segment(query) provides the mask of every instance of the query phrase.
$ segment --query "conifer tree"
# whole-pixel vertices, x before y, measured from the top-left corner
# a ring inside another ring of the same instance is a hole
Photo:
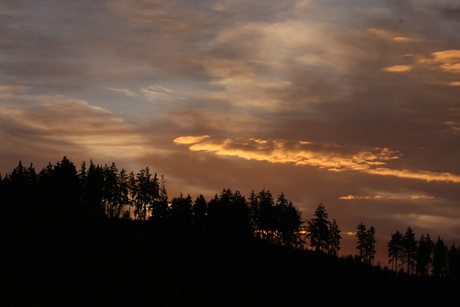
[[[434,276],[441,277],[445,276],[447,272],[448,251],[446,246],[441,238],[438,235],[438,239],[435,244],[433,258],[433,268],[432,272]]]
[[[392,263],[393,270],[398,271],[398,260],[402,258],[403,248],[403,234],[398,231],[395,232],[395,233],[391,235],[391,239],[388,244],[388,250],[390,259],[389,262]]]
[[[193,223],[195,227],[202,230],[206,228],[207,228],[207,204],[205,199],[203,195],[201,193],[196,199],[194,203],[192,208],[193,218]]]
[[[376,240],[375,239],[375,229],[372,225],[369,230],[366,230],[366,226],[361,222],[357,227],[357,231],[356,235],[358,239],[357,246],[359,253],[359,257],[362,261],[366,263],[373,264],[374,256],[376,252],[375,249]]]
[[[307,236],[310,240],[310,246],[317,251],[322,251],[326,252],[328,251],[330,236],[330,223],[327,219],[328,215],[323,205],[319,204],[314,214],[314,218],[313,218],[306,222],[308,223],[307,230]]]
[[[366,234],[367,232],[366,227],[362,222],[357,226],[357,230],[356,235],[358,239],[357,246],[357,248],[359,252],[359,258],[362,260],[360,261],[365,261],[366,257],[366,243],[367,245],[366,238]]]
[[[455,244],[452,244],[451,248],[449,249],[448,256],[448,274],[453,277],[458,278],[460,277],[460,249],[456,248]]]
[[[340,249],[340,238],[341,240],[340,232],[339,228],[335,220],[334,218],[330,228],[330,237],[329,241],[330,243],[328,253],[331,255],[338,256],[338,252]]]
[[[137,218],[141,220],[145,220],[149,217],[150,209],[155,199],[159,197],[159,190],[158,181],[156,180],[156,176],[152,176],[149,167],[144,168],[146,169],[141,169],[136,178],[136,192],[134,200],[135,209],[134,213]]]
[[[185,198],[181,192],[180,197],[176,197],[171,200],[171,204],[170,213],[171,217],[176,222],[182,227],[190,225],[192,220],[192,199],[190,195]]]
[[[300,213],[296,207],[294,207],[293,203],[287,200],[283,192],[278,197],[275,206],[277,212],[276,231],[278,240],[279,238],[279,243],[284,245],[289,246],[297,247],[302,245],[302,239],[300,233],[300,228],[303,223]]]
[[[403,260],[407,265],[407,273],[412,273],[415,267],[414,266],[416,258],[417,252],[417,242],[415,238],[415,235],[410,227],[409,226],[403,237]]]
[[[432,261],[432,255],[434,246],[434,242],[431,239],[428,233],[426,237],[422,234],[419,240],[417,245],[416,264],[416,271],[417,275],[421,276],[425,276],[429,275],[429,268]]]

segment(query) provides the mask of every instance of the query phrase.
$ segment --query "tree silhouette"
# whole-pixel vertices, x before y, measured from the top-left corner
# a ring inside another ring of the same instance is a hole
[[[52,171],[52,189],[51,187],[52,193],[50,196],[51,203],[54,211],[62,217],[72,218],[83,215],[80,204],[81,194],[80,183],[76,168],[73,163],[65,157],[55,165]]]
[[[121,181],[119,173],[115,163],[112,163],[110,167],[106,165],[103,169],[104,180],[103,195],[103,200],[105,211],[106,216],[110,218],[119,218],[120,216],[123,204],[123,194],[120,188],[121,185]]]
[[[159,198],[159,187],[158,180],[156,174],[153,177],[148,166],[144,169],[141,169],[137,175],[135,184],[134,188],[135,192],[134,201],[134,208],[135,206],[134,214],[137,219],[141,220],[145,220],[149,217],[150,209],[155,199]]]
[[[170,215],[173,220],[181,229],[185,229],[191,226],[192,220],[192,199],[190,195],[183,197],[182,192],[179,197],[176,197],[171,200]]]
[[[375,247],[376,242],[375,237],[375,229],[372,225],[369,230],[366,230],[366,226],[361,222],[357,227],[357,231],[356,235],[358,239],[357,244],[357,248],[359,252],[359,258],[365,263],[373,264],[375,252],[376,254]]]
[[[88,217],[97,218],[101,218],[105,217],[105,209],[103,205],[104,174],[103,169],[99,165],[95,165],[91,160],[90,162],[90,166],[87,172],[86,169],[85,164],[83,164],[79,176],[83,191],[81,199],[82,207]]]
[[[160,220],[165,220],[169,216],[170,212],[168,202],[168,196],[166,190],[164,177],[162,176],[160,181],[158,181],[156,172],[153,181],[155,186],[156,186],[155,190],[155,194],[150,205],[151,219]]]
[[[416,264],[416,271],[417,275],[421,276],[425,276],[429,275],[429,268],[432,261],[432,255],[434,246],[434,242],[431,239],[428,233],[426,237],[422,234],[419,240],[417,245]]]
[[[338,256],[338,252],[340,249],[340,238],[341,240],[340,232],[339,228],[334,218],[330,228],[330,238],[329,240],[330,244],[329,248],[328,253],[335,256]]]
[[[201,193],[196,199],[194,203],[192,208],[193,220],[193,225],[198,229],[202,230],[206,229],[208,225],[207,216],[207,203],[203,195]]]
[[[375,237],[375,228],[372,226],[371,226],[367,233],[366,238],[367,243],[366,254],[367,259],[368,263],[373,264],[374,262],[374,258],[376,253],[375,246],[376,242]]]
[[[398,231],[395,232],[395,233],[391,235],[391,239],[388,244],[388,250],[390,259],[389,262],[392,263],[393,270],[397,271],[398,269],[398,259],[402,259],[403,247],[403,234]]]
[[[314,214],[314,218],[307,221],[308,224],[307,229],[307,236],[310,240],[310,246],[317,251],[328,251],[330,237],[330,223],[327,219],[328,215],[323,205],[319,204]]]
[[[241,195],[239,191],[232,193],[230,189],[224,189],[218,197],[217,193],[214,198],[208,203],[208,212],[209,228],[212,233],[225,241],[233,241],[239,239],[244,240],[249,237],[252,237],[253,231],[249,216],[249,209],[245,197]]]
[[[297,247],[301,246],[303,242],[300,233],[300,228],[303,223],[300,213],[296,207],[294,207],[293,203],[286,199],[284,193],[281,193],[278,197],[275,206],[277,219],[275,228],[277,233],[278,243],[288,246]]]
[[[441,238],[438,235],[438,238],[436,242],[434,247],[433,264],[433,268],[432,272],[434,276],[441,277],[445,276],[447,272],[448,251],[446,246]]]
[[[417,242],[415,238],[415,235],[410,227],[408,227],[403,237],[403,253],[402,262],[406,263],[407,265],[407,273],[412,273],[415,267],[415,263],[417,252]]]
[[[276,211],[274,198],[270,192],[264,189],[255,196],[253,191],[250,197],[249,204],[250,209],[251,213],[250,214],[252,218],[252,222],[255,226],[256,234],[261,238],[274,243],[276,242]]]
[[[448,255],[448,274],[453,277],[458,278],[460,278],[460,252],[458,248],[456,248],[455,244],[452,244],[452,245],[449,250]]]

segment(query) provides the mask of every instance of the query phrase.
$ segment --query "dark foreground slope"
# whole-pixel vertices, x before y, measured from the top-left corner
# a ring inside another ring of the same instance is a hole
[[[125,220],[75,221],[35,220],[18,219],[2,225],[1,270],[0,281],[2,306],[48,306],[52,305],[73,306],[265,306],[321,305],[327,306],[422,306],[447,304],[454,295],[459,283],[451,280],[399,275],[368,266],[351,259],[339,259],[315,252],[285,248],[254,239],[242,239],[215,233],[197,232],[192,229],[179,229],[177,225]]]

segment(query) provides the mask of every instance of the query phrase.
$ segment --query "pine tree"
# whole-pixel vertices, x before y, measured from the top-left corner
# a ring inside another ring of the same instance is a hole
[[[155,199],[159,197],[159,188],[158,183],[155,176],[152,177],[149,167],[144,168],[146,169],[141,169],[136,178],[136,192],[134,201],[135,209],[134,213],[137,218],[141,220],[145,220],[149,217],[150,209]]]
[[[373,264],[374,256],[376,252],[375,249],[376,240],[375,239],[375,229],[372,225],[369,230],[366,230],[366,226],[361,222],[357,227],[357,231],[356,235],[358,239],[357,246],[359,253],[359,257],[362,262],[366,263]]]
[[[340,230],[334,218],[333,221],[330,227],[330,236],[329,241],[330,243],[328,253],[331,255],[338,256],[338,252],[340,249],[340,239],[341,241]]]
[[[257,237],[267,240],[275,244],[276,224],[276,211],[274,198],[270,192],[264,189],[256,195],[252,192],[250,196],[248,204],[249,212],[249,216],[255,232]]]
[[[454,245],[456,244],[452,244],[451,248],[449,249],[448,256],[448,275],[453,276],[451,277],[459,278],[460,276],[460,250]]]
[[[359,252],[359,258],[363,261],[365,262],[366,256],[366,243],[367,245],[366,238],[366,234],[367,232],[366,227],[362,222],[357,226],[357,230],[356,235],[358,239],[357,246],[357,248]]]
[[[403,247],[402,246],[403,234],[398,231],[395,231],[397,232],[391,235],[391,239],[388,244],[388,250],[390,259],[388,263],[392,263],[393,269],[393,270],[398,271],[398,259],[401,259],[402,255],[402,251]]]
[[[417,245],[416,266],[416,271],[417,275],[422,276],[427,276],[429,273],[429,268],[432,261],[432,256],[434,244],[430,237],[428,233],[426,237],[422,234],[419,240]]]
[[[205,199],[203,195],[201,193],[196,199],[194,203],[192,208],[193,218],[193,223],[196,228],[199,229],[203,230],[203,229],[207,228],[207,204]]]
[[[317,251],[322,251],[327,252],[328,250],[330,237],[330,221],[327,220],[328,216],[324,206],[320,203],[314,213],[314,218],[313,218],[306,222],[308,223],[307,230],[307,236],[310,240],[310,246]]]
[[[366,254],[367,262],[373,265],[376,252],[375,247],[376,242],[375,237],[375,229],[372,225],[368,231],[367,230],[366,239],[367,244],[366,249]]]
[[[288,246],[298,247],[302,245],[302,239],[300,233],[300,228],[303,223],[300,213],[296,207],[294,207],[293,203],[286,199],[284,193],[282,193],[278,196],[275,208],[277,212],[276,231],[279,239],[279,243]]]
[[[417,253],[417,242],[415,238],[415,235],[410,227],[409,226],[403,237],[403,258],[402,258],[407,265],[407,273],[412,273],[414,269],[414,266]]]
[[[170,215],[168,203],[168,198],[166,190],[164,177],[162,175],[161,180],[158,180],[156,172],[153,179],[153,183],[156,187],[156,191],[154,196],[150,205],[151,218],[157,220],[161,219],[164,220]]]
[[[175,221],[178,227],[183,229],[191,225],[192,219],[192,199],[190,195],[183,197],[182,192],[179,197],[176,197],[171,200],[170,214],[172,219]]]
[[[436,241],[434,249],[433,262],[433,268],[432,272],[434,276],[441,277],[445,276],[447,272],[448,251],[446,246],[441,238],[438,235],[438,240]]]

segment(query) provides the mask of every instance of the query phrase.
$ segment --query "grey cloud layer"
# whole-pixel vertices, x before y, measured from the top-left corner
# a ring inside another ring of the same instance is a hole
[[[117,159],[119,147],[125,159],[150,165],[171,180],[171,189],[184,192],[214,191],[228,186],[239,189],[262,188],[287,192],[306,211],[322,201],[335,213],[342,214],[346,231],[354,231],[355,218],[345,218],[346,212],[367,218],[385,225],[401,225],[404,218],[418,222],[437,212],[431,207],[401,209],[391,203],[403,203],[408,197],[376,200],[358,198],[373,195],[424,195],[431,198],[410,200],[454,208],[460,198],[457,183],[424,181],[403,174],[460,174],[457,153],[460,149],[460,47],[458,36],[460,6],[456,0],[390,1],[308,1],[225,0],[219,1],[149,1],[135,0],[97,1],[6,1],[0,5],[0,136],[5,144],[0,153],[4,157],[1,171],[6,172],[16,164],[19,151],[32,159],[38,153],[44,157],[51,152],[57,155],[88,152]],[[190,151],[189,146],[174,145],[174,139],[181,137],[210,135],[201,142],[226,142],[226,146],[241,153],[255,152],[240,144],[252,140],[286,140],[286,146],[308,140],[323,151],[327,147],[329,156],[338,156],[387,148],[399,154],[401,159],[386,161],[386,167],[396,173],[386,177],[382,169],[376,174],[348,171],[335,173],[312,166],[299,167],[289,164],[276,164],[223,155],[204,150]],[[338,198],[349,195],[358,197],[346,200]],[[385,215],[385,205],[393,212]]]

